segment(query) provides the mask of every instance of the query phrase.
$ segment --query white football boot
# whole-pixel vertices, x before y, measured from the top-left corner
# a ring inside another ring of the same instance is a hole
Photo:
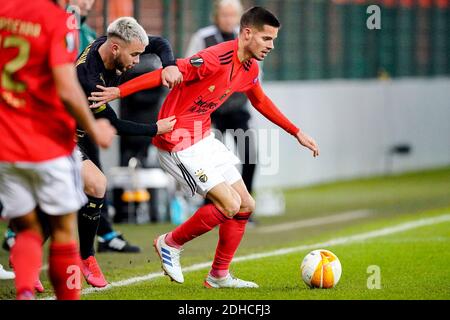
[[[0,280],[10,280],[15,278],[15,276],[14,272],[8,271],[5,270],[1,264],[0,265]]]
[[[215,278],[209,274],[204,282],[204,286],[208,288],[259,288],[259,287],[256,283],[249,281],[242,280],[234,277],[230,274],[223,278]]]
[[[170,246],[166,244],[165,240],[166,234],[163,234],[154,240],[154,247],[161,261],[161,265],[164,272],[167,275],[171,278],[171,280],[181,284],[184,282],[184,277],[182,273],[180,262],[180,256],[182,249],[178,249]]]

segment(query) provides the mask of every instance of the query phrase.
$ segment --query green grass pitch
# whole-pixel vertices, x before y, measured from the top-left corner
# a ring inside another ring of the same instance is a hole
[[[184,268],[202,263],[206,264],[185,273],[185,283],[181,285],[170,282],[167,277],[162,277],[158,259],[151,245],[154,237],[173,228],[171,224],[141,225],[116,225],[130,240],[142,246],[142,254],[97,254],[98,259],[108,280],[114,284],[121,284],[123,280],[153,274],[153,278],[96,292],[83,283],[83,299],[121,300],[160,299],[191,300],[230,299],[281,300],[330,299],[334,300],[351,299],[441,299],[448,300],[450,296],[450,219],[426,225],[409,227],[405,230],[327,246],[322,248],[333,251],[341,261],[343,273],[338,285],[332,289],[309,289],[302,281],[300,275],[300,264],[304,256],[318,244],[337,239],[348,239],[352,236],[366,234],[427,219],[450,217],[450,168],[402,175],[342,182],[286,191],[287,209],[286,215],[275,217],[258,217],[256,226],[249,227],[236,257],[245,257],[258,253],[270,253],[276,250],[297,247],[296,252],[240,261],[232,264],[231,272],[236,276],[257,282],[261,288],[235,290],[231,289],[215,290],[203,288],[202,283],[208,271],[207,263],[212,260],[217,239],[217,229],[189,243],[182,255],[182,264]],[[352,219],[289,229],[277,232],[261,232],[264,227],[350,212],[364,209],[368,214]],[[0,299],[14,299],[13,281],[1,281],[0,286]],[[38,297],[43,298],[51,296],[51,289],[45,271],[40,275],[48,292]],[[380,288],[370,288],[374,278],[371,266],[378,268]],[[0,254],[0,263],[7,266],[8,256],[3,250]],[[0,223],[0,231],[4,231],[5,223]]]

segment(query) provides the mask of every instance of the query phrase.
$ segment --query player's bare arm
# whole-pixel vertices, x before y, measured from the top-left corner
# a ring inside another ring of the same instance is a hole
[[[82,128],[88,132],[88,133],[98,145],[104,148],[109,147],[116,132],[107,120],[95,120],[92,114],[89,110],[87,100],[77,79],[74,64],[64,64],[56,67],[52,68],[53,75],[58,94],[68,111],[76,120]]]

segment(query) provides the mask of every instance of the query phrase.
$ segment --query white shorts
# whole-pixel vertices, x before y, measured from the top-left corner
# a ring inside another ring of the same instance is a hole
[[[28,213],[38,206],[46,213],[50,215],[62,215],[77,211],[88,201],[83,190],[83,184],[81,176],[81,162],[79,157],[75,151],[71,155],[37,163],[19,162],[14,163],[8,162],[0,162],[0,200],[4,206],[2,216],[9,219],[21,217]]]
[[[169,152],[159,149],[158,150],[161,167],[174,177],[180,184],[185,192],[191,196],[194,196],[196,192],[204,197],[214,187],[222,182],[226,182],[231,185],[243,178],[235,166],[241,161],[220,141],[215,138],[213,132],[212,134],[186,149],[178,152]]]

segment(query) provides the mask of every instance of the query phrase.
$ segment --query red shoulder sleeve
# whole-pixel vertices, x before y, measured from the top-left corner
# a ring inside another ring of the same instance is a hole
[[[67,25],[67,20],[70,16],[63,12],[61,13],[58,12],[58,17],[57,22],[55,22],[50,33],[50,37],[49,42],[50,48],[49,61],[51,67],[68,63],[74,63],[76,59],[78,52],[78,33],[76,29],[69,29]]]
[[[177,59],[176,63],[180,71],[183,75],[183,81],[201,80],[212,73],[220,66],[219,61],[217,57],[213,52],[204,50],[188,58],[181,59]]]
[[[144,74],[126,82],[118,86],[120,92],[120,96],[122,98],[142,90],[149,89],[161,86],[162,82],[161,75],[163,68],[150,72]]]

